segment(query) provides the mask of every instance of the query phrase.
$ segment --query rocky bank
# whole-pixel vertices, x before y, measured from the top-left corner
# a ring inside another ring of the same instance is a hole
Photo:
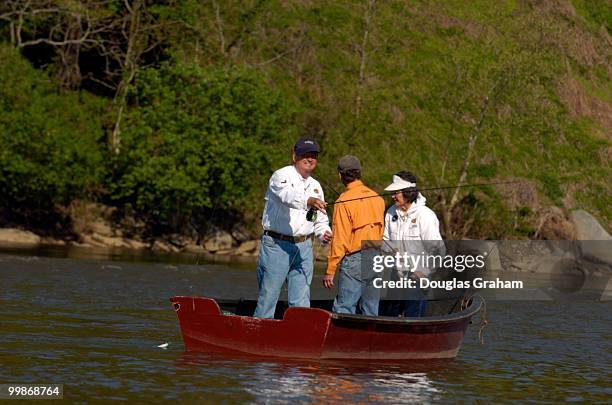
[[[106,220],[102,216],[77,227],[76,238],[66,239],[60,239],[42,236],[27,230],[12,228],[0,228],[0,245],[10,246],[31,247],[42,245],[70,245],[82,247],[111,248],[143,250],[149,250],[159,252],[183,252],[205,256],[209,255],[235,257],[256,257],[259,250],[259,240],[249,238],[248,233],[238,230],[230,232],[219,229],[212,229],[206,234],[197,238],[191,238],[181,235],[172,235],[144,240],[138,237],[127,237],[125,230],[113,225],[110,220]],[[576,240],[583,241],[603,240],[607,241],[612,239],[610,235],[591,214],[582,210],[577,210],[570,213],[569,220],[564,226],[573,228],[572,232]],[[607,244],[582,243],[581,248],[581,256],[593,262],[612,265],[612,252],[607,249]],[[325,262],[329,247],[315,242],[314,252],[316,260]]]

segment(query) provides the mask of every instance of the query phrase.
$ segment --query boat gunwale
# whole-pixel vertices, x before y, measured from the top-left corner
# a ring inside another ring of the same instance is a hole
[[[331,319],[356,321],[361,322],[368,322],[382,324],[414,324],[443,323],[452,322],[472,317],[480,311],[483,305],[484,299],[479,295],[475,295],[469,298],[471,301],[469,306],[465,309],[461,311],[449,314],[425,317],[405,317],[375,316],[358,315],[354,314],[331,313]]]
[[[432,324],[449,323],[472,317],[480,311],[485,300],[477,294],[470,297],[470,305],[465,309],[461,311],[449,314],[424,317],[401,317],[379,316],[372,316],[353,314],[336,313],[320,308],[308,308],[323,311],[329,314],[331,319],[343,321],[362,322],[382,324]],[[231,316],[253,318],[253,316],[233,314],[227,314],[221,311],[221,307],[239,303],[242,300],[218,300],[208,297],[199,297],[213,300],[220,309],[219,316]],[[286,312],[281,319],[265,319],[269,320],[284,321]],[[179,298],[182,296],[176,296],[175,298]]]

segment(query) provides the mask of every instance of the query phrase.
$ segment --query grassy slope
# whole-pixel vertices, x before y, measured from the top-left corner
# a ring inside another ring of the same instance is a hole
[[[610,107],[612,60],[609,32],[601,24],[609,24],[611,9],[605,5],[596,7],[587,0],[534,2],[521,0],[487,1],[254,1],[245,3],[219,2],[219,20],[210,6],[199,8],[200,33],[198,49],[192,49],[193,39],[176,45],[178,55],[207,64],[247,64],[263,71],[272,85],[280,89],[299,106],[303,131],[318,138],[324,148],[318,176],[340,189],[335,174],[335,163],[340,155],[351,152],[362,159],[366,181],[380,190],[397,170],[408,169],[418,174],[423,185],[455,184],[465,159],[469,137],[478,134],[475,150],[468,175],[467,183],[513,179],[527,179],[521,189],[533,185],[538,195],[514,199],[521,191],[496,188],[475,190],[463,201],[463,221],[471,219],[477,224],[468,233],[472,236],[525,236],[533,232],[540,207],[550,205],[591,210],[609,229],[612,222],[610,168],[612,129],[596,115]],[[572,96],[600,107],[598,111],[572,111]],[[235,44],[224,54],[220,51],[219,26],[223,28],[224,41]],[[569,81],[579,84],[572,92],[563,92]],[[430,193],[430,201],[437,201],[436,193]],[[517,214],[523,217],[521,226],[517,225]]]

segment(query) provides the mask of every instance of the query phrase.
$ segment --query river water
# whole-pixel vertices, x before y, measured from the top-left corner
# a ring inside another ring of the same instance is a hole
[[[610,402],[612,398],[612,304],[593,299],[568,299],[561,301],[489,301],[487,307],[488,326],[482,346],[478,341],[477,324],[471,325],[457,360],[441,362],[408,362],[401,364],[266,360],[229,358],[184,352],[178,321],[168,299],[174,295],[253,296],[256,279],[253,265],[197,263],[194,257],[149,258],[147,263],[128,257],[110,258],[84,254],[79,258],[45,257],[4,251],[0,256],[0,384],[14,383],[63,384],[65,400],[76,402],[119,399],[153,402],[172,400],[206,403],[336,403],[455,403],[460,402],[507,403]],[[319,285],[322,275],[317,273],[312,285]],[[167,349],[158,348],[167,342]]]

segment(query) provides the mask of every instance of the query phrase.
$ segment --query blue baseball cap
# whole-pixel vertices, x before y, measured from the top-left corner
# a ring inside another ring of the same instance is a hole
[[[294,146],[294,153],[297,155],[304,155],[308,153],[319,153],[319,148],[317,143],[313,139],[309,138],[301,138],[297,140]]]

